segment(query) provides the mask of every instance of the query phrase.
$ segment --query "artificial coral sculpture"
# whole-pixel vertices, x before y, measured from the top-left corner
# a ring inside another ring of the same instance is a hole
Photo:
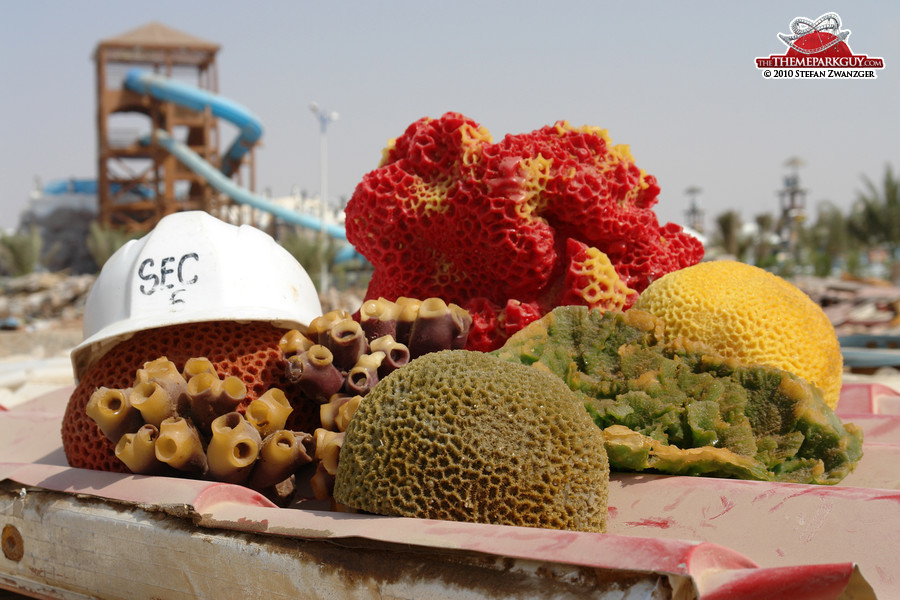
[[[232,376],[242,383],[247,393],[235,408],[222,407],[215,410],[219,414],[236,410],[242,413],[248,404],[272,387],[282,389],[291,400],[293,408],[288,429],[311,432],[319,424],[318,403],[308,401],[303,393],[287,379],[283,354],[278,342],[287,330],[262,322],[212,321],[169,326],[144,330],[115,345],[81,376],[69,400],[62,423],[61,436],[66,457],[71,467],[128,473],[128,468],[115,455],[115,441],[109,440],[85,410],[91,396],[100,387],[125,390],[134,387],[137,372],[147,363],[164,356],[177,365],[193,365],[192,358],[203,357],[212,365],[218,379],[226,383]],[[187,369],[182,373],[186,378],[189,374]]]
[[[437,519],[600,532],[605,531],[609,470],[602,432],[594,426],[579,397],[557,377],[537,369],[504,361],[489,354],[460,350],[449,350],[423,355],[390,375],[364,399],[340,439],[340,460],[336,466],[333,496],[342,505],[378,514]],[[323,469],[330,469],[330,450],[338,438],[323,433]]]
[[[136,372],[134,387],[129,389],[97,388],[88,403],[86,412],[115,444],[115,456],[132,473],[176,475],[248,485],[277,501],[284,500],[284,489],[294,489],[292,478],[299,468],[313,460],[314,440],[309,433],[284,429],[293,409],[283,390],[272,387],[248,403],[242,413],[236,410],[246,397],[247,387],[238,377],[228,376],[222,381],[206,357],[191,357],[180,372],[174,362],[161,357],[147,363]],[[150,407],[142,413],[131,404],[134,399]],[[135,394],[143,385],[148,393]]]
[[[383,377],[408,363],[412,352],[403,339],[420,353],[464,345],[471,321],[466,311],[442,301],[405,299],[400,303],[377,301],[381,315],[389,313],[399,318],[382,321],[370,314],[366,318],[335,310],[313,320],[305,334],[298,330],[282,331],[275,346],[282,371],[278,386],[263,388],[240,377],[260,377],[261,369],[221,376],[217,362],[205,357],[184,357],[177,363],[164,356],[143,362],[130,379],[115,377],[122,387],[98,386],[85,404],[84,413],[103,443],[114,444],[114,470],[204,478],[249,486],[282,505],[297,499],[298,477],[308,477],[313,496],[320,500],[330,500],[344,432],[363,399]],[[82,443],[86,425],[74,428],[77,418],[64,423],[63,436],[73,460],[80,458],[70,447]],[[69,419],[80,402],[81,383],[70,401]],[[301,468],[314,461],[316,465],[307,475]],[[86,381],[94,383],[101,379],[91,372]],[[262,372],[271,381],[276,381],[274,374]],[[317,417],[313,420],[305,416],[313,410]],[[105,356],[98,365],[107,366]]]
[[[508,336],[558,305],[573,303],[595,308],[618,309],[629,306],[650,282],[668,272],[699,262],[703,255],[702,243],[675,224],[660,225],[653,210],[660,190],[655,178],[637,167],[626,145],[612,145],[608,132],[596,127],[575,128],[563,121],[526,134],[509,135],[495,144],[486,128],[461,114],[448,113],[437,119],[423,118],[411,124],[401,136],[388,144],[379,167],[363,177],[346,207],[347,238],[375,267],[366,298],[434,297],[463,306],[474,318],[468,349],[489,350],[499,347]]]

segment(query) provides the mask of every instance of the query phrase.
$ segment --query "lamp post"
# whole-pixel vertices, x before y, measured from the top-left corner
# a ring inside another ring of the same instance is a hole
[[[329,111],[322,108],[313,101],[310,105],[310,109],[319,121],[320,127],[320,224],[319,237],[320,263],[320,293],[324,293],[328,285],[328,267],[326,260],[325,221],[326,205],[328,200],[327,179],[327,129],[329,124],[337,120],[339,116],[337,112]]]

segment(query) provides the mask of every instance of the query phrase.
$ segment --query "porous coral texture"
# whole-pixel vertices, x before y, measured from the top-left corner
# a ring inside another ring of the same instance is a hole
[[[386,377],[360,404],[346,430],[337,471],[334,498],[342,504],[378,514],[559,529],[602,532],[606,525],[609,469],[602,433],[594,426],[579,397],[554,375],[478,352],[449,350],[424,355]]]
[[[731,260],[705,262],[663,277],[642,293],[635,306],[662,319],[670,336],[681,336],[705,343],[724,356],[736,358],[746,363],[771,366],[793,373],[822,390],[825,400],[833,410],[837,405],[842,384],[843,360],[839,340],[834,328],[823,309],[804,292],[786,280],[755,266]]]
[[[565,120],[526,134],[509,135],[494,144],[486,128],[459,113],[448,113],[437,119],[423,118],[414,123],[385,149],[380,167],[362,177],[346,209],[348,240],[375,266],[367,298],[436,297],[459,304],[475,315],[484,315],[469,338],[469,349],[487,350],[498,347],[513,329],[537,318],[560,304],[573,303],[602,308],[606,294],[597,291],[619,288],[609,282],[609,273],[584,262],[604,254],[627,289],[639,292],[661,275],[697,262],[704,256],[701,242],[674,224],[660,225],[653,210],[660,190],[655,178],[637,167],[626,145],[613,145],[607,131],[594,127],[573,128]],[[570,241],[580,244],[578,252],[570,252]],[[626,292],[626,308],[636,295]]]
[[[211,361],[220,377],[235,376],[241,379],[247,387],[247,396],[237,410],[242,413],[248,404],[272,387],[283,389],[290,398],[302,398],[295,385],[286,380],[286,365],[278,342],[286,331],[265,323],[206,322],[176,325],[142,331],[117,345],[95,363],[78,383],[69,400],[62,424],[63,447],[69,464],[75,467],[127,473],[127,468],[114,456],[115,444],[107,439],[85,410],[92,393],[99,387],[126,389],[134,385],[136,372],[147,362],[165,356],[181,370],[188,358],[205,357]],[[308,402],[299,402],[294,406],[289,425],[290,429],[312,431],[318,423],[318,406]]]

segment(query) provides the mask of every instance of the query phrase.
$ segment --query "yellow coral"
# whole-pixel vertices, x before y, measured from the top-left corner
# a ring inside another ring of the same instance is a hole
[[[571,275],[575,276],[577,284],[573,285],[571,293],[580,297],[585,305],[594,308],[601,308],[605,310],[622,310],[636,292],[628,287],[621,279],[606,254],[594,247],[589,247],[586,251],[588,257],[578,265],[572,265]],[[573,303],[573,298],[567,298],[567,302]]]
[[[804,292],[785,280],[754,266],[734,261],[725,260],[705,262],[670,273],[655,281],[640,295],[634,307],[655,315],[662,319],[669,335],[680,336],[708,344],[724,356],[733,357],[745,363],[775,367],[795,374],[821,389],[825,400],[832,409],[837,405],[840,393],[843,365],[842,355],[835,330],[822,309]]]

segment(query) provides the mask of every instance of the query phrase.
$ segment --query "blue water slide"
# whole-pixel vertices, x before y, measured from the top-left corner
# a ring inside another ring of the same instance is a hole
[[[218,191],[230,197],[237,202],[266,212],[288,223],[310,229],[323,231],[332,238],[346,241],[346,232],[344,226],[333,224],[326,224],[316,218],[273,203],[266,199],[240,186],[183,143],[173,138],[164,130],[156,130],[155,142],[193,172],[199,175],[211,186]],[[361,257],[351,245],[340,251],[335,259],[337,263]],[[153,136],[147,135],[140,141],[146,145],[154,142]]]
[[[212,115],[230,122],[238,128],[240,133],[223,158],[221,170],[216,168],[187,146],[160,130],[156,131],[156,142],[190,170],[204,178],[213,188],[238,202],[269,213],[288,223],[323,232],[336,239],[346,241],[346,233],[343,226],[325,224],[317,218],[282,207],[236,184],[230,177],[238,167],[243,157],[262,136],[262,127],[259,119],[247,109],[236,103],[213,93],[160,76],[152,72],[141,69],[130,69],[125,77],[125,87],[140,94],[148,94],[160,100],[174,103],[195,111],[202,112],[209,109]],[[339,262],[362,258],[351,245],[339,252],[335,260]],[[149,145],[153,140],[149,134],[141,142]]]
[[[262,135],[263,131],[260,120],[251,112],[240,104],[213,93],[167,78],[146,70],[136,68],[128,70],[124,83],[126,88],[141,94],[146,94],[163,101],[171,102],[198,112],[202,112],[209,109],[212,115],[230,122],[238,128],[239,134],[222,158],[221,171],[229,177],[237,170],[245,154],[250,151]]]

